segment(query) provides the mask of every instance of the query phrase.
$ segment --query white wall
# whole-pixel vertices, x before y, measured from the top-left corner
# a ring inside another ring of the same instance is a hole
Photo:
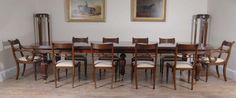
[[[3,45],[4,42],[10,39],[14,39],[17,38],[25,44],[29,44],[33,42],[34,41],[33,30],[33,16],[32,14],[34,10],[34,1],[32,0],[0,0],[0,42],[0,79],[6,77],[5,75],[4,77],[4,72],[9,69],[13,67],[15,67],[15,62],[13,58],[12,53],[9,47]]]
[[[53,40],[71,40],[72,36],[79,36],[86,37],[88,36],[90,40],[101,40],[102,37],[117,37],[121,38],[119,39],[125,41],[130,41],[134,37],[149,37],[150,40],[155,41],[160,37],[176,37],[178,41],[184,41],[182,42],[190,41],[191,37],[191,25],[192,15],[200,13],[207,13],[207,0],[167,0],[167,13],[166,22],[131,22],[130,0],[106,0],[107,9],[106,10],[106,22],[101,23],[93,22],[85,22],[81,23],[77,22],[66,22],[65,18],[64,7],[64,0],[37,0],[37,4],[36,13],[45,12],[50,14],[52,18],[52,28]]]
[[[235,32],[236,34],[236,15],[235,11],[236,7],[236,0],[208,0],[208,12],[211,16],[210,36],[209,42],[215,46],[220,46],[223,40],[234,41],[236,41]],[[234,60],[236,57],[236,45],[234,45],[232,52],[232,54],[229,60],[228,67],[230,77],[236,80],[236,68],[235,63],[236,65],[236,60]]]

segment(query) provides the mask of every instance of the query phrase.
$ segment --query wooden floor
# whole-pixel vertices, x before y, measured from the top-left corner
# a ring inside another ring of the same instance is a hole
[[[214,74],[210,74],[208,82],[205,82],[202,80],[195,82],[193,90],[190,90],[190,85],[185,81],[187,80],[185,75],[177,77],[177,90],[174,91],[171,77],[171,75],[169,81],[168,85],[164,80],[162,83],[160,82],[159,73],[158,74],[156,85],[156,89],[154,91],[152,88],[150,77],[147,79],[143,73],[145,71],[139,71],[139,89],[135,89],[135,85],[131,83],[130,78],[130,72],[127,70],[124,81],[116,82],[113,89],[111,89],[110,83],[111,77],[110,79],[111,74],[107,70],[105,77],[102,78],[102,80],[98,80],[97,84],[98,88],[94,88],[94,84],[91,79],[91,73],[86,81],[82,72],[81,77],[81,81],[76,80],[75,83],[76,88],[72,88],[71,81],[71,75],[68,75],[68,78],[65,77],[65,73],[61,71],[61,79],[59,82],[59,88],[54,88],[54,78],[51,72],[49,78],[45,83],[41,78],[35,81],[33,75],[33,70],[31,69],[26,71],[25,77],[20,77],[20,79],[16,81],[14,76],[12,78],[0,83],[0,98],[236,98],[236,81],[228,80],[227,82],[223,81],[223,78],[217,78]],[[205,79],[203,75],[200,79]]]

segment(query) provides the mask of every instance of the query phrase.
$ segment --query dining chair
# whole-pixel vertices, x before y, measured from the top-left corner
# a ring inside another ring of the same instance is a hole
[[[160,65],[161,79],[162,81],[163,73],[164,65],[165,61],[173,61],[174,59],[174,55],[168,55],[170,54],[166,55],[165,54],[162,58],[162,54],[160,54]],[[175,44],[175,38],[159,38],[159,44]]]
[[[87,78],[87,53],[83,54],[85,53],[80,53],[79,51],[75,51],[75,60],[79,61],[83,61],[84,63],[84,73],[86,80]],[[85,43],[88,44],[88,37],[85,38],[73,37],[72,40],[73,45],[75,46],[75,44]],[[78,66],[78,70],[79,74],[78,77],[80,80],[80,66]]]
[[[59,69],[64,68],[71,68],[73,72],[72,73],[72,88],[74,88],[75,72],[75,67],[79,66],[79,62],[75,61],[75,53],[74,55],[75,50],[72,43],[52,43],[52,50],[53,58],[52,60],[54,72],[55,84],[55,88],[57,88],[57,83],[59,76]],[[72,59],[67,59],[71,57],[72,55]],[[57,59],[60,58],[59,60]]]
[[[91,43],[92,58],[93,70],[93,80],[95,85],[95,89],[97,87],[96,84],[96,70],[99,69],[111,69],[112,71],[111,86],[112,89],[113,87],[113,82],[115,74],[115,68],[114,53],[113,43],[105,43],[99,44]],[[111,59],[103,60],[101,60],[97,59],[101,56],[103,56],[99,54],[103,53],[101,54],[106,53],[106,54],[110,53],[111,57]]]
[[[134,38],[133,36],[132,41],[132,43],[135,44],[139,43],[148,44],[149,41],[148,38]],[[153,61],[153,59],[150,54],[146,53],[142,53],[142,55],[139,55],[138,59],[141,60],[146,60]],[[131,59],[131,66],[135,60],[135,57],[133,53],[133,57]],[[147,69],[145,69],[145,74],[147,71]],[[131,67],[133,67],[132,65]],[[130,77],[132,78],[132,76]],[[132,81],[132,79],[130,80]]]
[[[175,55],[174,60],[173,62],[169,62],[166,64],[167,68],[166,73],[167,77],[166,77],[168,82],[168,78],[169,68],[173,69],[172,70],[171,72],[172,72],[174,87],[175,91],[176,89],[176,71],[178,70],[182,71],[187,70],[188,72],[188,84],[190,81],[190,73],[192,74],[191,81],[191,90],[193,90],[193,82],[195,70],[195,66],[197,63],[198,46],[197,44],[177,44],[175,51]],[[181,54],[186,54],[186,57],[183,57],[188,60],[186,61],[179,61],[178,58],[179,58],[178,55],[183,55]]]
[[[219,70],[219,66],[223,66],[223,72],[224,80],[227,81],[226,70],[227,66],[231,53],[232,47],[235,42],[233,41],[231,42],[224,40],[221,45],[218,49],[212,49],[208,51],[205,57],[202,57],[200,61],[201,61],[202,65],[205,65],[206,67],[206,83],[208,80],[208,72],[209,66],[216,66],[216,70],[218,78],[220,78]]]
[[[15,59],[17,71],[16,72],[16,80],[20,79],[19,78],[20,66],[20,64],[23,64],[23,71],[21,75],[24,76],[25,71],[26,67],[26,64],[33,64],[34,70],[34,76],[36,81],[37,79],[37,64],[40,65],[42,60],[40,55],[33,49],[23,47],[18,39],[14,39],[16,40],[8,40],[9,44],[10,43],[14,59]]]
[[[111,43],[118,44],[119,42],[119,38],[117,37],[112,38],[114,37],[103,37],[102,42],[105,43]],[[103,55],[99,57],[99,60],[111,60],[111,55],[109,54],[101,54]],[[119,60],[118,54],[116,55],[114,55],[114,60],[116,61],[116,65],[115,63],[116,66],[116,68],[115,72],[116,73],[117,73]],[[101,78],[101,70],[100,68],[99,72],[100,80]],[[116,74],[115,74],[115,82],[117,79]],[[104,75],[106,71],[104,68]],[[123,80],[123,77],[122,78]]]
[[[158,48],[157,50],[158,45],[156,44],[142,44],[136,43],[135,46],[135,51],[134,62],[132,62],[131,81],[132,80],[133,82],[133,74],[135,74],[135,81],[136,89],[138,89],[138,69],[146,69],[144,70],[150,69],[152,73],[152,77],[153,89],[155,89],[156,72],[157,58],[157,54]],[[139,59],[140,55],[144,54],[142,53],[149,53],[147,54],[151,53],[155,55],[152,55],[153,60],[149,61],[151,60],[143,59]]]

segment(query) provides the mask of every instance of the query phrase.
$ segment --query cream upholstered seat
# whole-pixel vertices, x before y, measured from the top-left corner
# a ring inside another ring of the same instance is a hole
[[[155,67],[154,62],[152,61],[137,61],[137,67],[140,68],[146,68],[146,67],[150,68]]]
[[[57,61],[56,67],[73,67],[73,61],[71,60],[61,60]]]
[[[95,67],[112,67],[112,61],[110,60],[96,60],[94,63]]]
[[[180,71],[187,70],[188,70],[188,83],[190,80],[190,72],[192,73],[191,86],[191,91],[193,88],[194,66],[196,65],[197,61],[197,53],[198,45],[194,44],[177,44],[176,46],[174,58],[174,61],[169,62],[165,65],[167,65],[166,81],[168,82],[168,78],[169,68],[170,68],[173,70],[171,71],[173,75],[171,76],[173,76],[174,88],[176,91],[176,70],[182,70]],[[177,59],[179,55],[177,54],[183,54],[187,55],[183,58],[187,60],[188,61],[180,61]]]
[[[177,61],[176,64],[176,68],[193,68],[193,65],[189,62],[191,61]],[[170,61],[166,62],[169,63],[172,67],[174,63],[174,62],[175,61]]]
[[[214,61],[216,63],[220,63],[225,61],[225,60],[221,58],[216,58],[218,57],[214,58],[216,57],[211,57],[211,61]],[[204,57],[202,58],[203,62],[208,63],[210,63],[210,61],[208,57]]]
[[[18,60],[22,61],[26,61],[31,60],[33,56],[22,56],[24,57],[19,57]],[[39,56],[35,56],[34,58],[34,62],[35,61],[41,60],[41,57]]]

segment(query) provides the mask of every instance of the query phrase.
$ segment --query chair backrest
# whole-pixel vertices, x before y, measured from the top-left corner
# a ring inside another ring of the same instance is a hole
[[[175,56],[174,65],[176,65],[177,60],[178,62],[179,55],[183,55],[184,54],[183,58],[187,60],[188,63],[192,63],[194,66],[197,62],[198,47],[198,44],[177,44],[176,47]]]
[[[175,38],[159,38],[159,44],[167,43],[170,44],[175,44]]]
[[[148,43],[148,38],[132,38],[132,42],[133,44],[140,43]]]
[[[16,61],[17,59],[17,52],[16,54],[17,49],[21,50],[23,47],[18,39],[14,39],[16,40],[8,40],[9,44],[10,43],[13,55],[15,59]],[[23,58],[24,55],[22,51],[19,51],[20,54]]]
[[[67,58],[72,56],[72,60],[74,61],[74,51],[72,43],[52,43],[52,49],[53,59],[53,63],[56,64],[56,60],[57,62],[58,58],[63,59],[67,59]]]
[[[85,43],[88,43],[88,37],[83,38],[73,37],[72,40],[73,43],[83,43],[81,42]]]
[[[143,55],[143,53],[154,54],[154,60],[156,66],[157,63],[157,58],[158,48],[158,44],[156,43],[157,44],[152,44],[140,43],[136,43],[135,46],[135,59],[137,59],[138,59],[139,55]],[[136,61],[138,60],[134,60]]]
[[[107,42],[115,43],[119,43],[119,38],[118,37],[116,38],[111,38],[103,37],[103,43],[109,43]]]
[[[220,58],[224,52],[225,54],[226,52],[226,57],[225,61],[227,62],[228,61],[231,54],[232,47],[235,42],[235,41],[230,42],[225,40],[224,40],[221,45],[219,49],[220,49],[221,52],[220,53],[218,57]]]
[[[99,44],[91,43],[92,58],[92,62],[94,65],[95,58],[95,54],[97,54],[106,53],[106,54],[110,53],[111,55],[111,60],[114,61],[114,50],[113,43],[105,43]],[[96,55],[98,56],[98,58],[103,55]]]

